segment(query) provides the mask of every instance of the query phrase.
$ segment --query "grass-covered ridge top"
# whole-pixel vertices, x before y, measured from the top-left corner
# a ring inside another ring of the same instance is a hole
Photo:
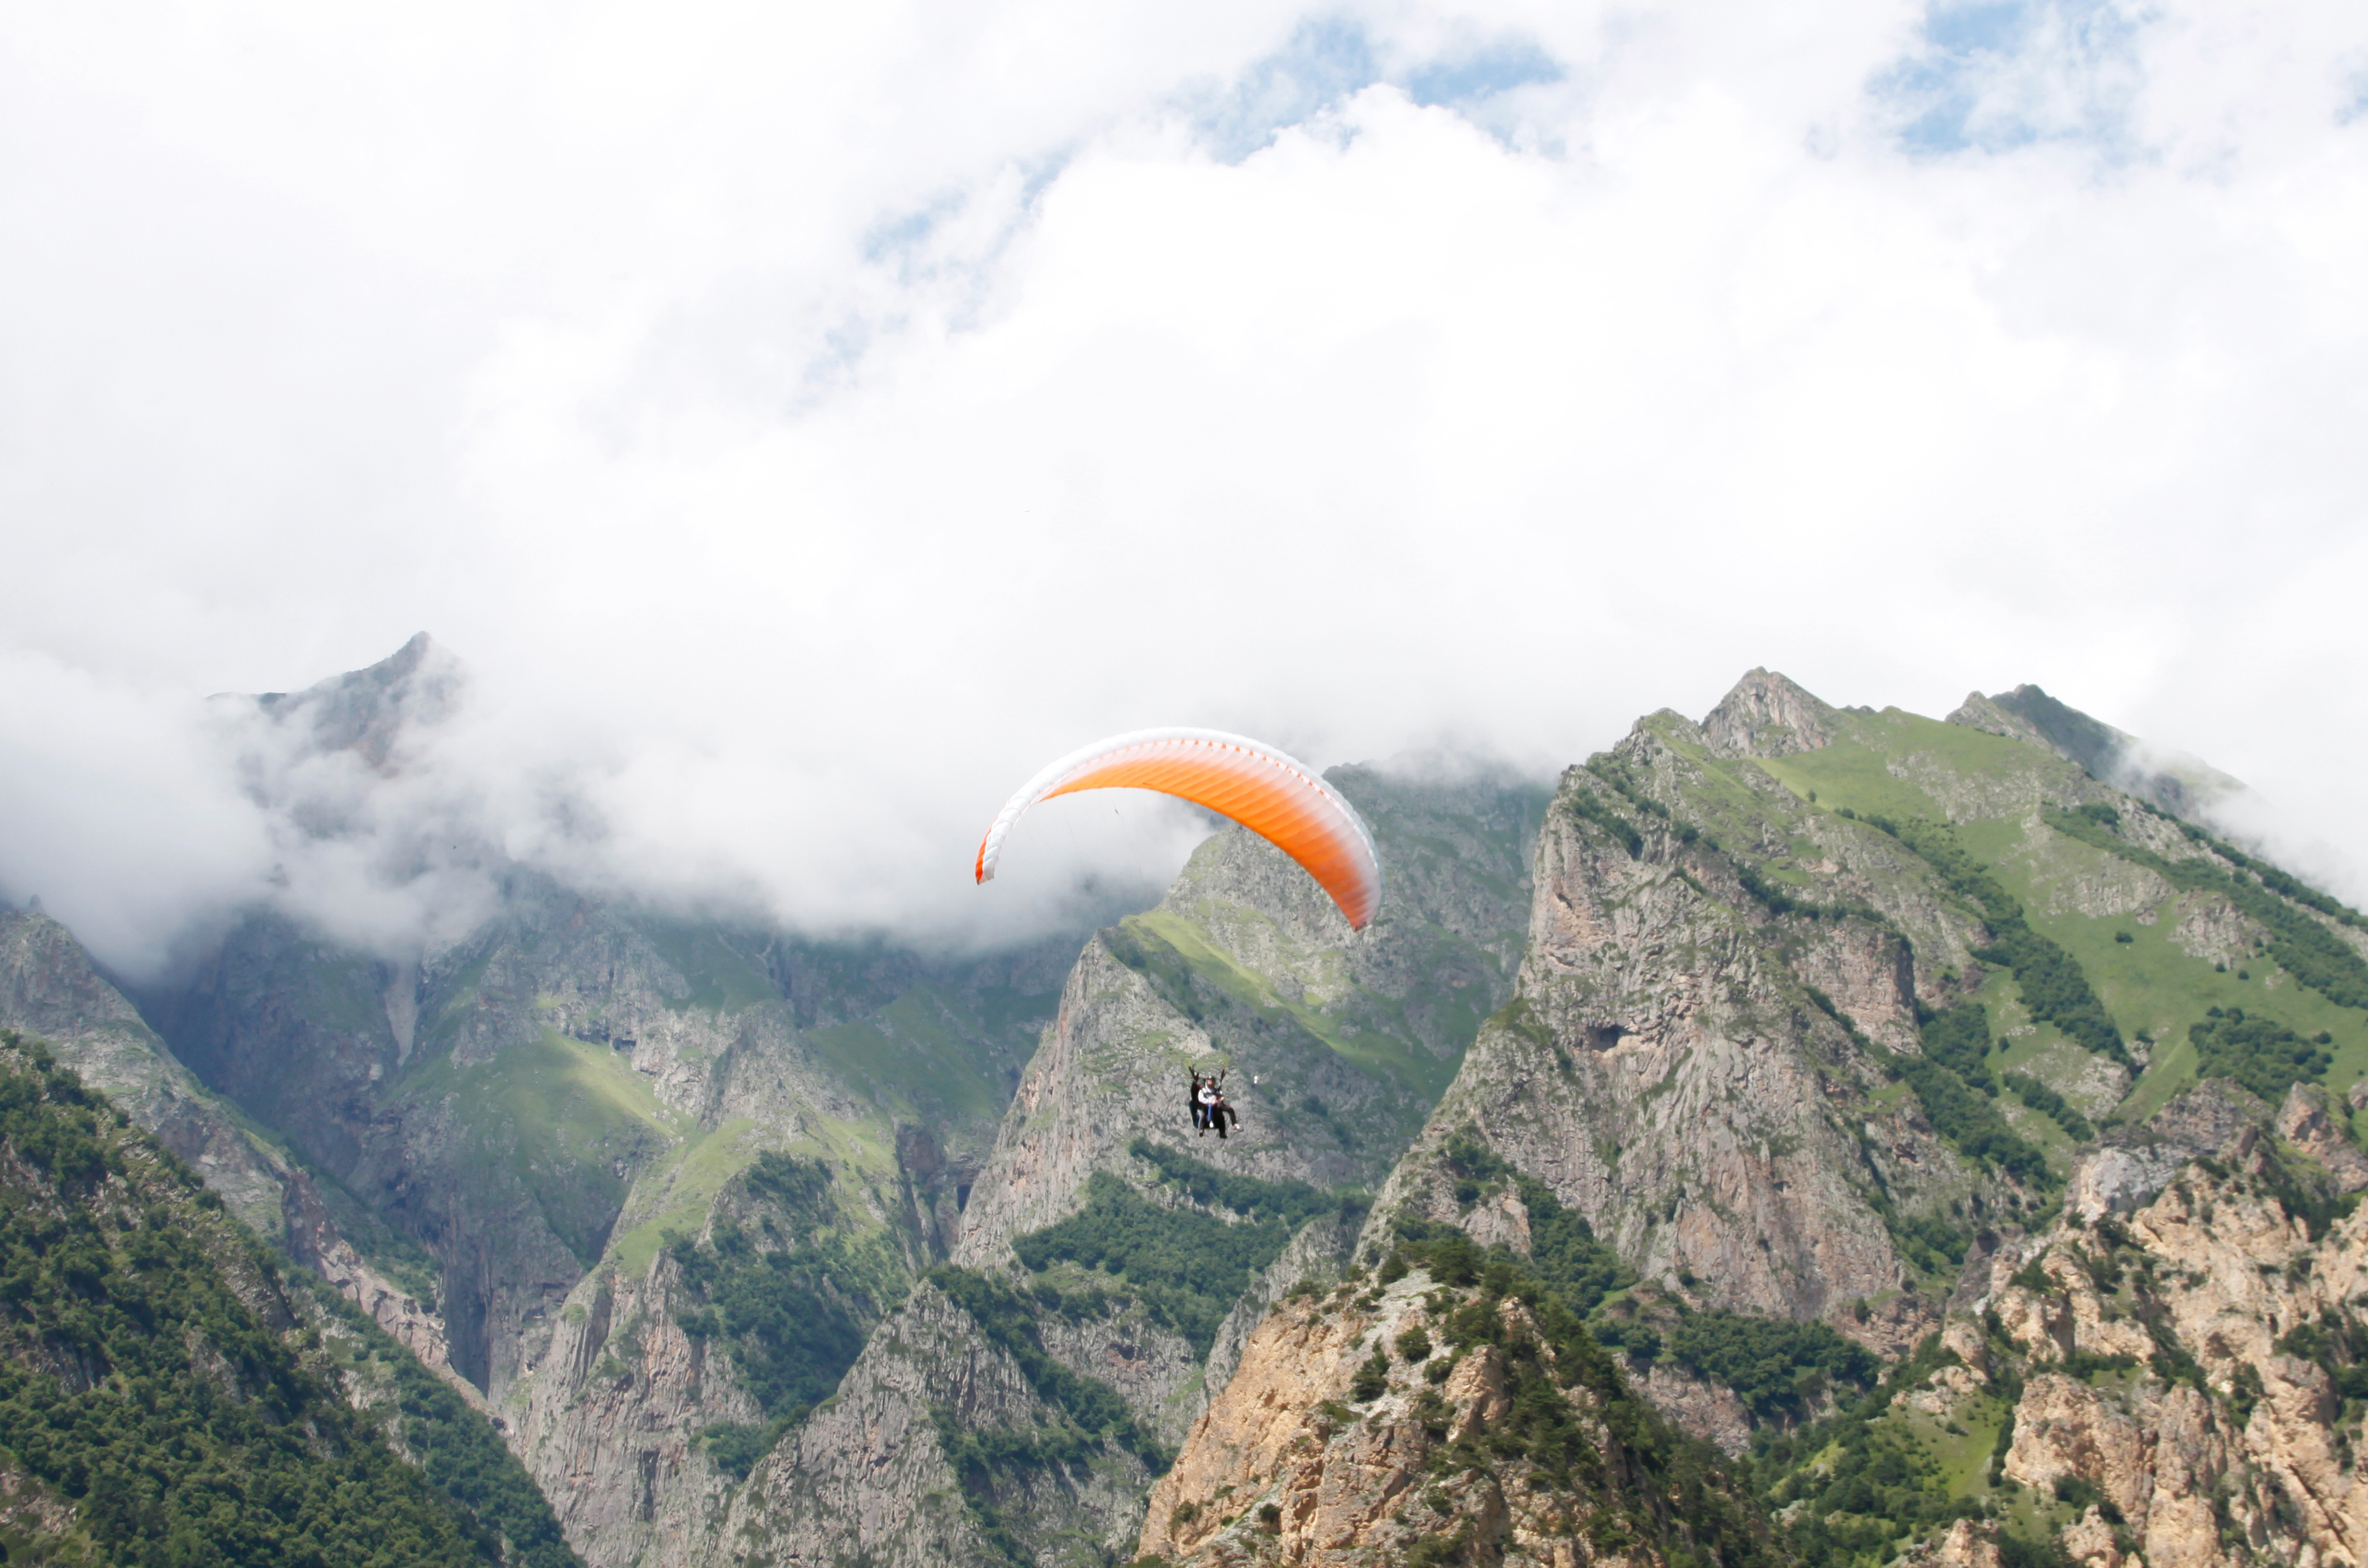
[[[442,1486],[394,1453],[382,1415],[352,1410],[339,1394],[334,1362],[302,1320],[278,1265],[192,1174],[32,1042],[0,1033],[0,1444],[16,1468],[74,1510],[78,1528],[108,1561],[245,1567],[504,1563],[565,1568],[575,1561],[557,1538],[514,1512],[508,1469],[482,1445],[437,1443],[433,1397],[416,1402],[423,1442],[445,1449]]]

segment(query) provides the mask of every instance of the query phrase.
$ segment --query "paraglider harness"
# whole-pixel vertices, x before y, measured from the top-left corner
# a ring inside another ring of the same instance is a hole
[[[1213,1127],[1222,1140],[1227,1137],[1229,1124],[1238,1124],[1238,1115],[1224,1096],[1222,1087],[1224,1074],[1220,1073],[1204,1079],[1195,1073],[1192,1079],[1192,1108],[1195,1129],[1203,1135]]]

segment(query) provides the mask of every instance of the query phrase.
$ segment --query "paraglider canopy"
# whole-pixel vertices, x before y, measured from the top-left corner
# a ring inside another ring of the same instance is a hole
[[[1141,788],[1177,796],[1215,811],[1266,838],[1301,865],[1329,894],[1355,930],[1369,925],[1382,899],[1383,874],[1372,835],[1355,809],[1313,772],[1278,750],[1247,738],[1215,731],[1179,728],[1132,732],[1087,746],[1050,765],[1010,798],[985,833],[974,861],[975,880],[982,884],[993,878],[1004,840],[1020,816],[1040,801],[1094,788]]]

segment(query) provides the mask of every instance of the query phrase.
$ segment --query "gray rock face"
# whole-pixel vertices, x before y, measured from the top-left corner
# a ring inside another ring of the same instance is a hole
[[[1834,710],[1782,675],[1757,668],[1748,673],[1702,722],[1702,732],[1712,753],[1722,757],[1773,757],[1817,749],[1832,741]]]
[[[1688,1434],[1713,1443],[1730,1456],[1741,1454],[1748,1446],[1752,1426],[1749,1411],[1731,1390],[1713,1381],[1691,1375],[1666,1362],[1656,1361],[1638,1382],[1638,1389]]]
[[[2088,1224],[2109,1213],[2133,1213],[2163,1188],[2186,1162],[2186,1155],[2169,1145],[2148,1145],[2102,1147],[2081,1159],[2066,1187],[2065,1210]]]
[[[553,1503],[561,1526],[588,1565],[636,1563],[650,1568],[695,1568],[715,1561],[715,1544],[735,1488],[696,1445],[698,1434],[711,1424],[757,1424],[763,1416],[724,1358],[682,1330],[675,1299],[676,1270],[662,1255],[641,1279],[594,1275],[573,1296],[554,1324],[541,1360],[522,1374],[512,1396],[513,1442]]]
[[[1376,1205],[1376,1225],[1402,1205],[1438,1220],[1472,1223],[1438,1158],[1446,1138],[1469,1126],[1500,1156],[1543,1185],[1647,1274],[1689,1280],[1702,1301],[1793,1316],[1820,1316],[1860,1298],[1912,1286],[1877,1204],[1910,1212],[1993,1191],[1885,1087],[1882,1069],[1825,1004],[1867,1038],[1900,1052],[1916,1051],[1916,975],[1897,932],[1911,932],[1917,952],[1964,951],[1969,929],[1925,872],[1883,835],[1828,816],[1816,820],[1764,774],[1717,772],[1718,753],[1749,741],[1785,752],[1823,716],[1780,677],[1754,676],[1723,707],[1724,747],[1673,714],[1645,720],[1609,760],[1568,774],[1538,843],[1530,948],[1514,1003],[1482,1029],[1457,1081]],[[1708,845],[1789,846],[1812,836],[1826,897],[1876,907],[1887,921],[1776,915],[1743,888],[1729,859]],[[1667,814],[1640,813],[1634,846],[1604,825],[1623,787]],[[1722,816],[1703,817],[1702,801],[1723,797]]]
[[[2248,1135],[2269,1123],[2271,1110],[2260,1099],[2229,1079],[2209,1077],[2164,1106],[2143,1128],[2113,1136],[2171,1149],[2190,1159],[2205,1156],[2226,1157],[2237,1153]]]

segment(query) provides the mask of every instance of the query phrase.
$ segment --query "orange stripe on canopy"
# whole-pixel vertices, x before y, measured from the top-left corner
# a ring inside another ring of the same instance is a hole
[[[1099,788],[1144,788],[1196,802],[1262,835],[1301,865],[1329,893],[1354,930],[1369,925],[1382,899],[1383,878],[1371,832],[1352,806],[1310,770],[1279,751],[1244,737],[1212,731],[1176,729],[1130,733],[1082,749],[1048,767],[1006,803],[980,844],[973,868],[978,883],[992,880],[1002,844],[1019,817],[1040,800]]]

